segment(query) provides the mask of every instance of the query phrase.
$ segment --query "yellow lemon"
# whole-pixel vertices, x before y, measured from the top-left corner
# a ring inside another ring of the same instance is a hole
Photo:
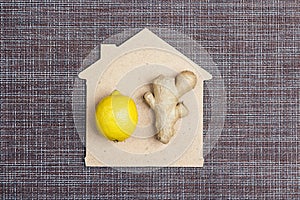
[[[115,90],[111,95],[105,97],[97,104],[96,108],[96,112],[95,114],[97,127],[105,137],[106,137],[110,140],[117,141],[123,141],[129,137],[134,131],[136,127],[138,120],[138,115],[136,106],[134,101],[130,97],[122,95],[119,91]]]

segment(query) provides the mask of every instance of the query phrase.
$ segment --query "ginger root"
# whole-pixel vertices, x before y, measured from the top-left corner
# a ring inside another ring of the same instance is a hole
[[[179,102],[179,98],[189,91],[193,89],[197,82],[197,77],[193,72],[189,71],[183,71],[175,77],[168,77],[161,75],[153,80],[153,94],[149,91],[144,94],[144,99],[148,104],[154,111],[156,120],[155,124],[157,131],[156,138],[160,141],[165,144],[169,142],[171,138],[174,134],[174,125],[178,119],[188,115],[189,112],[187,108],[183,103],[184,102]]]

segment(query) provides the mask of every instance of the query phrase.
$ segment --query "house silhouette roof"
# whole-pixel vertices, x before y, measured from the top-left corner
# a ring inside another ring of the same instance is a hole
[[[186,56],[166,42],[159,37],[148,29],[145,28],[118,46],[115,44],[101,44],[100,52],[100,59],[86,69],[79,73],[79,77],[83,79],[88,79],[92,78],[90,75],[90,71],[98,67],[99,64],[104,64],[105,60],[111,60],[124,53],[127,51],[144,48],[154,48],[161,49],[172,52],[177,54],[186,59],[186,60],[200,71],[200,75],[203,80],[208,80],[212,78],[211,74],[202,68],[191,60]]]

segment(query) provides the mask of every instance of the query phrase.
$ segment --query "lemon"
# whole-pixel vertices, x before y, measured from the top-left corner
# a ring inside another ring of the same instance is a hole
[[[134,101],[130,97],[122,95],[119,91],[115,90],[110,95],[105,97],[97,104],[96,108],[96,112],[95,114],[97,127],[104,136],[113,141],[123,141],[129,137],[134,131],[136,127],[138,120],[138,115],[136,106]]]

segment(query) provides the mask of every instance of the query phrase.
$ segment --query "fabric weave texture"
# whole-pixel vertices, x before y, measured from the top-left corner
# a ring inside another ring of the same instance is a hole
[[[206,1],[89,1],[53,1],[30,1],[0,2],[0,108],[1,178],[0,183],[1,199],[178,199],[300,199],[300,193],[300,131],[299,127],[300,115],[300,55],[299,51],[300,33],[299,0],[278,1],[224,1],[220,0]],[[163,168],[143,173],[132,173],[119,171],[111,168],[89,168],[84,166],[85,148],[80,139],[73,121],[72,96],[74,80],[86,56],[105,39],[128,28],[143,28],[148,26],[172,29],[183,33],[200,42],[218,66],[224,81],[227,100],[227,113],[222,134],[215,146],[205,158],[205,168]]]

